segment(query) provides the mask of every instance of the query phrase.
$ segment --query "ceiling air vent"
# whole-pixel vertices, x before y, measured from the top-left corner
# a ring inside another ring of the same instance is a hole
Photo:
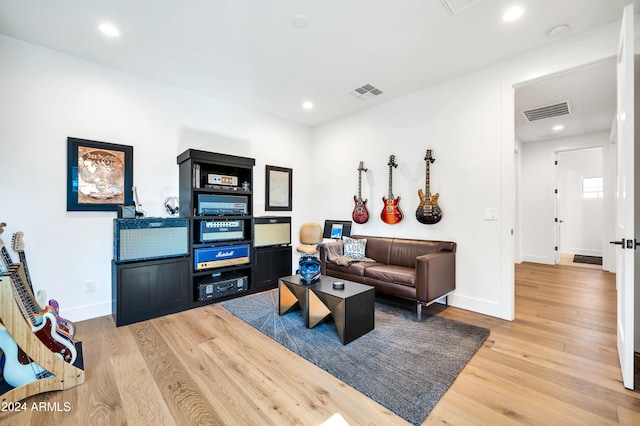
[[[564,101],[562,102],[553,104],[522,111],[522,113],[529,122],[571,114],[571,110],[570,105],[568,101]]]
[[[366,84],[362,86],[357,88],[347,93],[357,99],[361,100],[365,100],[379,95],[383,93],[381,90],[375,87],[370,84]]]
[[[456,15],[460,13],[466,9],[477,4],[483,0],[441,0],[447,9],[452,15]]]

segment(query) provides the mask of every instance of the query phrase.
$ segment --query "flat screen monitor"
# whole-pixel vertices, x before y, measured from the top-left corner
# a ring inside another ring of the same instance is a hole
[[[329,220],[325,220],[324,228],[323,233],[323,238],[332,239],[340,239],[343,237],[349,237],[351,234],[351,229],[352,223],[351,221]]]

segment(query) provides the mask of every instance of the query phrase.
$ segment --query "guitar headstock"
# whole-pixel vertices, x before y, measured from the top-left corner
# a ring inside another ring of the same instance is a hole
[[[388,165],[390,167],[394,167],[394,168],[398,166],[398,164],[396,162],[395,155],[390,155]]]
[[[425,161],[429,161],[432,163],[436,162],[435,161],[435,159],[432,154],[432,150],[431,149],[427,149],[426,154],[424,159]]]
[[[23,252],[24,250],[23,232],[21,231],[17,231],[19,232],[14,233],[12,239],[13,250],[17,252]]]
[[[364,168],[364,164],[363,161],[360,161],[359,164],[358,171],[363,171],[365,172],[369,169]]]

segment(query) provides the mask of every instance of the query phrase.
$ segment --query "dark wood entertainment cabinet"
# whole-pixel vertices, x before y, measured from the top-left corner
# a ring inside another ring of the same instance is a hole
[[[272,247],[254,247],[253,220],[253,173],[255,159],[190,149],[178,155],[180,215],[189,220],[189,256],[124,263],[112,262],[113,300],[113,314],[117,326],[123,325],[189,309],[253,293],[276,288],[278,277],[291,275],[292,255],[291,245]],[[223,247],[249,246],[249,263],[200,269],[194,266],[194,254],[197,249]],[[202,194],[206,195],[239,196],[247,197],[247,210],[245,214],[198,214],[198,196]],[[200,223],[218,220],[241,221],[245,230],[241,239],[201,242],[200,237]],[[205,284],[216,279],[233,279],[238,276],[247,276],[248,290],[206,300],[199,300],[199,284]],[[237,177],[237,183],[217,185],[208,183],[208,175]]]

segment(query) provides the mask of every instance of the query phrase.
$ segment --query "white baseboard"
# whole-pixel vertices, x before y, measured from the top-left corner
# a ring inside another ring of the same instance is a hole
[[[448,296],[448,304],[455,307],[503,319],[510,320],[504,316],[504,310],[502,305],[498,303],[481,299],[466,296],[457,294],[455,292]]]
[[[66,309],[62,313],[64,318],[66,318],[73,322],[76,322],[99,317],[112,314],[112,301],[88,305],[86,305],[74,308]]]
[[[562,253],[585,255],[586,256],[598,256],[603,257],[602,250],[590,249],[589,249],[567,248],[563,248]]]
[[[527,256],[523,255],[522,257],[522,261],[525,262],[538,263],[554,265],[555,263],[555,259],[553,258],[548,257],[544,256]]]

